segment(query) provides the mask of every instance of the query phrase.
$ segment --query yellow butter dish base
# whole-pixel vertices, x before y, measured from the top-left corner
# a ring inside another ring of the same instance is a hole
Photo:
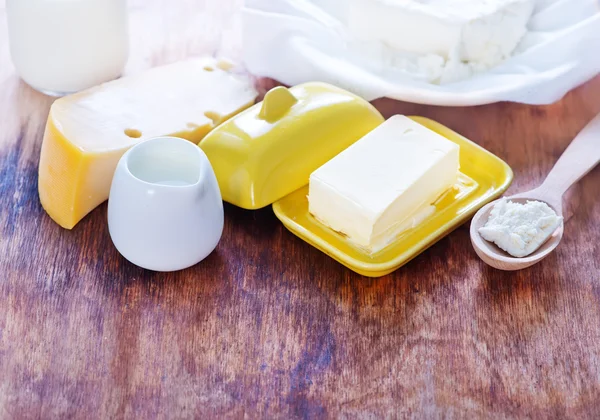
[[[460,146],[460,166],[461,170],[457,184],[434,203],[435,211],[423,220],[403,232],[390,244],[378,252],[372,254],[351,243],[345,236],[332,230],[319,222],[308,212],[308,186],[303,187],[273,204],[273,209],[276,215],[291,232],[355,272],[370,277],[379,277],[391,273],[405,264],[469,219],[478,209],[501,195],[509,186],[512,181],[513,175],[511,168],[501,159],[443,125],[423,117],[409,117],[417,122]]]

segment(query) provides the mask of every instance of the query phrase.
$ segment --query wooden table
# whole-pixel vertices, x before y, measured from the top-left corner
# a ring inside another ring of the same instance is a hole
[[[147,272],[126,262],[111,245],[106,222],[106,205],[102,205],[70,232],[60,228],[45,215],[37,196],[37,165],[45,120],[52,100],[21,84],[9,61],[3,4],[0,0],[0,418],[248,418],[401,417],[432,418],[598,418],[600,411],[600,169],[596,169],[571,190],[565,200],[568,220],[563,243],[554,254],[533,268],[515,273],[497,272],[480,262],[471,248],[467,223],[394,274],[376,280],[356,275],[286,231],[269,209],[250,213],[227,205],[225,234],[216,252],[201,264],[180,273],[162,274]],[[600,78],[596,78],[552,106],[536,107],[503,103],[487,106],[455,109],[412,105],[385,100],[376,103],[386,116],[396,113],[420,114],[442,122],[508,161],[516,174],[510,193],[537,186],[578,130],[600,110]],[[239,57],[239,1],[139,0],[131,2],[134,42],[128,73],[191,55],[214,52]]]

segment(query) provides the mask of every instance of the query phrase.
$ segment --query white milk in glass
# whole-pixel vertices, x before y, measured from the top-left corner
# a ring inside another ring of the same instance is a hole
[[[126,0],[6,0],[11,57],[18,73],[24,81],[35,89],[50,95],[62,95],[76,92],[119,77],[127,60],[129,47],[128,22]]]

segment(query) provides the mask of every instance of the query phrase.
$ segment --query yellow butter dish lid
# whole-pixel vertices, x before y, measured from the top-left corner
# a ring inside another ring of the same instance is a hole
[[[409,117],[414,121],[459,145],[460,171],[457,184],[434,203],[435,211],[420,223],[402,233],[390,244],[378,252],[370,254],[352,243],[343,235],[334,231],[318,221],[309,213],[308,194],[308,184],[273,204],[274,213],[291,232],[357,273],[371,277],[379,277],[396,270],[466,221],[481,207],[501,195],[512,182],[513,174],[509,166],[499,158],[467,139],[444,126],[431,120],[421,117]]]
[[[381,124],[385,119],[370,103],[351,93],[328,84],[312,82],[290,88],[276,87],[266,94],[264,100],[222,124],[198,144],[207,155],[216,174],[224,201],[246,209],[259,209],[271,204],[306,185],[312,172]]]

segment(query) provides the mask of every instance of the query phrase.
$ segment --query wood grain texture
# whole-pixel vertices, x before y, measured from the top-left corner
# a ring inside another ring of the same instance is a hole
[[[0,419],[15,418],[335,418],[597,418],[600,411],[600,247],[600,169],[596,169],[566,194],[566,235],[555,253],[533,268],[515,273],[498,272],[481,263],[471,248],[467,223],[397,272],[380,279],[361,278],[287,232],[269,209],[253,212],[226,206],[226,225],[222,242],[208,260],[188,270],[169,274],[149,273],[126,262],[111,245],[106,223],[106,204],[98,208],[72,231],[61,230],[43,212],[37,196],[37,164],[46,116],[52,100],[20,83],[9,61],[3,4],[0,0]],[[578,131],[600,110],[600,78],[596,78],[552,106],[536,107],[507,103],[459,109],[421,106],[385,100],[375,102],[386,116],[398,113],[424,115],[447,125],[505,159],[516,172],[510,194],[537,186]],[[128,73],[197,54],[218,52],[234,58],[239,56],[239,0],[139,0],[131,2],[134,42]]]

